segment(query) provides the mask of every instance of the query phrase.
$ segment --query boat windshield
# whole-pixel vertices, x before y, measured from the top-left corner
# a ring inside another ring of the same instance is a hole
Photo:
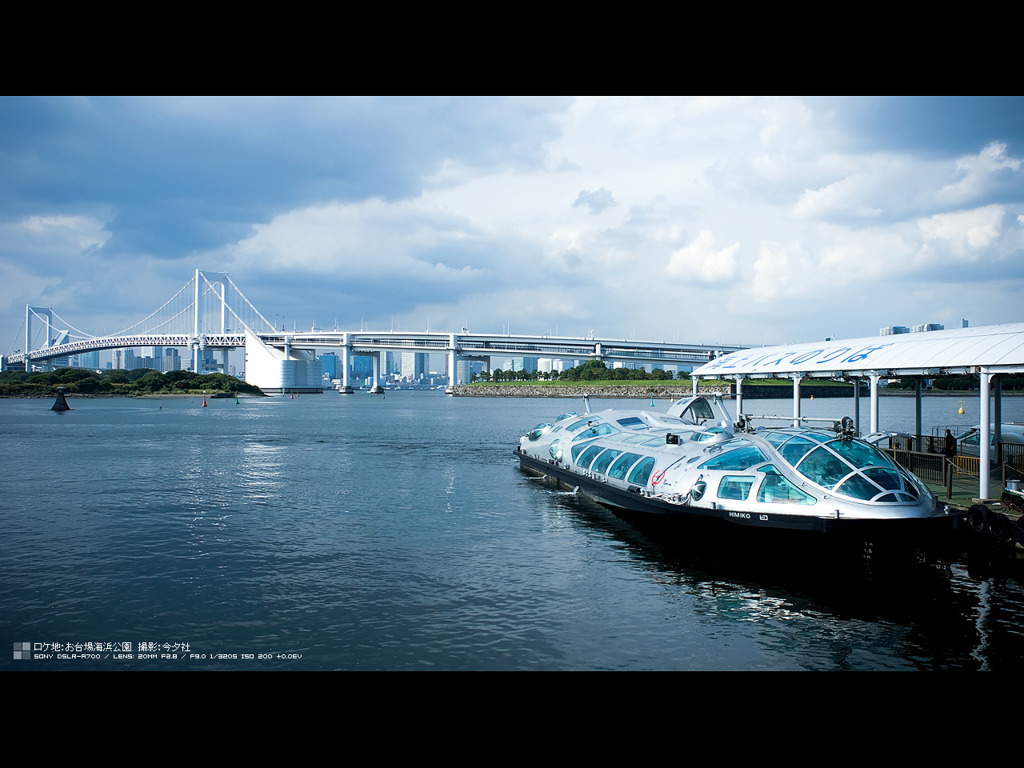
[[[864,441],[845,439],[821,433],[778,433],[767,437],[782,458],[810,481],[821,487],[858,500],[882,502],[910,502],[918,497],[919,492],[915,485],[882,451]]]

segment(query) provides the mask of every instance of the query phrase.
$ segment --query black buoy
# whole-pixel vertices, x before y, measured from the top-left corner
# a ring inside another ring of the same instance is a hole
[[[57,397],[56,401],[50,410],[61,412],[71,410],[65,399],[64,387],[57,387]]]

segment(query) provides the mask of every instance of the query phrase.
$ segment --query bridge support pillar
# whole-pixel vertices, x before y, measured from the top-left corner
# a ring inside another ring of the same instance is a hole
[[[382,393],[385,391],[380,384],[380,373],[382,352],[378,351],[371,354],[372,364],[372,385],[370,391],[371,394]]]
[[[349,378],[349,369],[351,357],[351,342],[347,333],[342,336],[342,382],[339,391],[342,394],[352,394],[353,390]]]
[[[449,334],[448,365],[448,377],[449,383],[446,389],[446,394],[454,394],[455,388],[457,384],[457,338],[456,334]]]

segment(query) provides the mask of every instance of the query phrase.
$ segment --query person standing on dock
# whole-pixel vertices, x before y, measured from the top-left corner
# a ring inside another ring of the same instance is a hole
[[[956,453],[956,441],[948,428],[945,434],[945,443],[943,453],[947,458],[952,458]]]

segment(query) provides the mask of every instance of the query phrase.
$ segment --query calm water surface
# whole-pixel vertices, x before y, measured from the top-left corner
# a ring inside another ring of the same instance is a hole
[[[964,563],[924,565],[896,575],[807,569],[703,558],[699,549],[683,548],[670,532],[642,530],[521,474],[511,451],[526,429],[582,404],[561,399],[455,399],[432,393],[395,392],[383,398],[366,394],[207,401],[194,398],[71,400],[72,412],[57,415],[43,400],[0,400],[0,565],[0,669],[680,670],[886,670],[951,669],[1021,671],[1024,654],[1024,590],[1014,573],[978,571]],[[956,399],[927,399],[925,423],[977,422],[977,401],[963,401],[967,415],[959,417]],[[913,399],[883,399],[883,426],[913,427]],[[845,416],[851,408],[820,400],[804,403],[803,415]],[[28,642],[33,651],[83,655],[88,658],[15,659],[13,650]],[[792,413],[792,401],[747,401],[750,413]],[[1016,402],[1006,399],[1003,419],[1023,420]],[[138,658],[139,647],[157,652],[157,659]]]

